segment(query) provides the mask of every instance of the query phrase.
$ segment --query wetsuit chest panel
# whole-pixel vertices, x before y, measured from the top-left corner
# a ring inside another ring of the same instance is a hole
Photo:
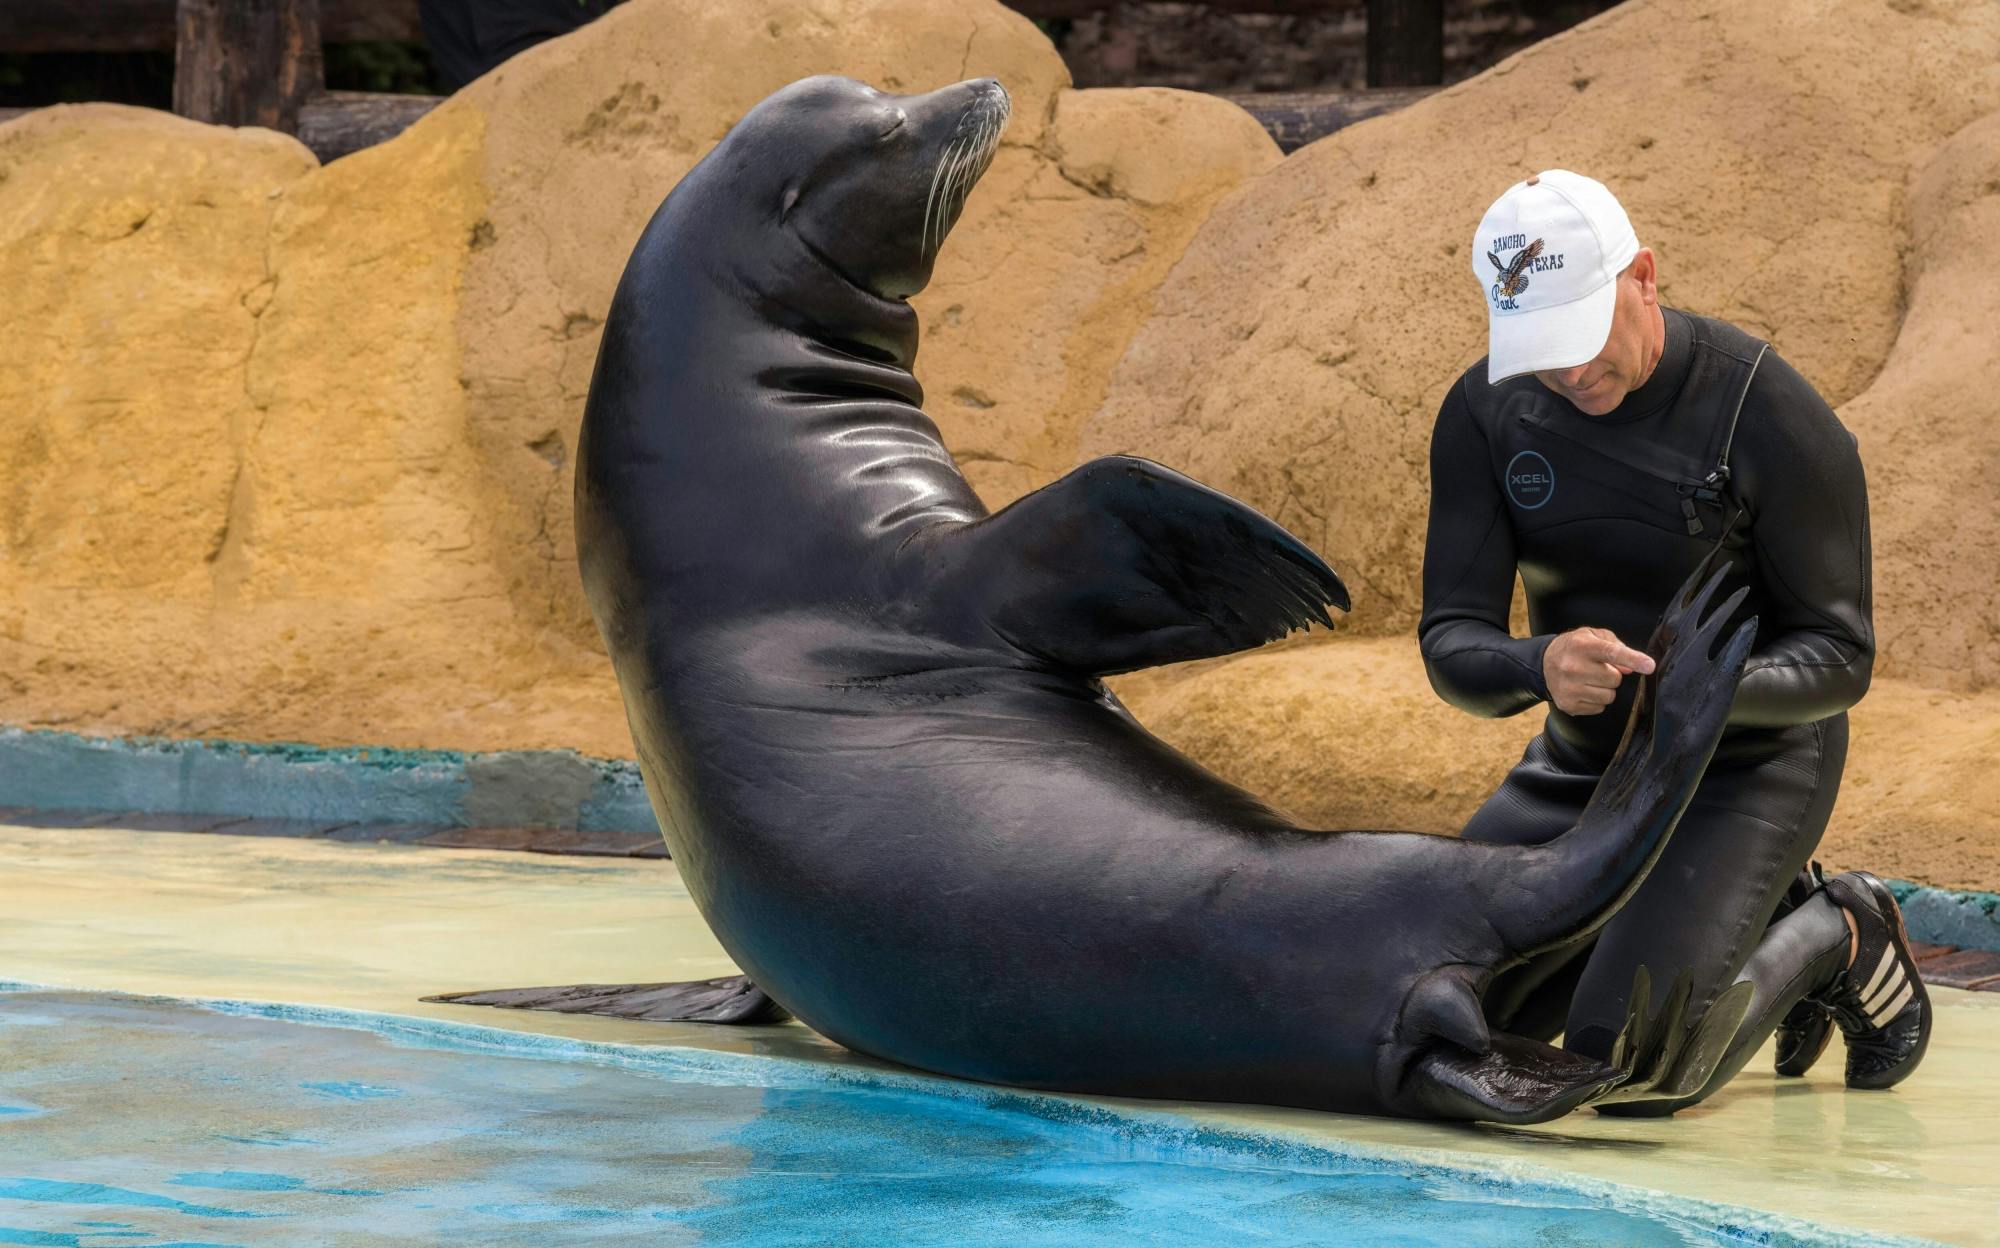
[[[1639,416],[1599,418],[1584,415],[1537,383],[1510,388],[1488,411],[1485,429],[1526,595],[1532,634],[1551,634],[1586,626],[1610,629],[1629,645],[1643,647],[1670,591],[1710,552],[1735,506],[1727,493],[1701,489],[1725,443],[1725,424],[1749,369],[1732,355],[1697,347],[1678,392],[1654,411]],[[1615,746],[1630,689],[1621,689],[1619,701],[1605,714],[1580,720],[1554,715],[1558,734],[1606,751]],[[1741,525],[1723,540],[1733,585],[1751,580],[1750,526]],[[1757,610],[1755,591],[1742,613]]]
[[[1599,519],[1623,520],[1681,534],[1687,528],[1680,507],[1683,486],[1706,471],[1691,459],[1651,443],[1632,431],[1616,429],[1618,445],[1604,445],[1609,440],[1588,430],[1564,429],[1532,396],[1511,395],[1499,415],[1491,444],[1511,523],[1524,552],[1533,535],[1568,524]]]
[[[1838,714],[1864,693],[1874,653],[1870,613],[1866,487],[1853,438],[1807,380],[1759,340],[1726,323],[1663,308],[1667,341],[1653,374],[1606,417],[1588,417],[1530,375],[1489,382],[1486,361],[1467,369],[1441,402],[1431,448],[1431,512],[1425,550],[1424,607],[1418,630],[1428,677],[1446,701],[1480,716],[1514,715],[1547,698],[1544,656],[1554,636],[1583,626],[1607,629],[1642,647],[1673,589],[1719,540],[1735,586],[1751,590],[1737,616],[1759,616],[1758,646],[1734,704],[1722,754]],[[1579,718],[1551,707],[1546,736],[1566,749],[1607,759],[1625,722],[1626,685],[1611,709]],[[1528,635],[1508,626],[1516,573],[1527,590]]]

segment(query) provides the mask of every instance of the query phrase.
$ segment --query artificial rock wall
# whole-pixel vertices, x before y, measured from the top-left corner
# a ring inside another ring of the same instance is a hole
[[[1102,450],[1152,455],[1261,506],[1318,546],[1351,581],[1358,609],[1333,638],[1124,679],[1120,692],[1149,725],[1213,766],[1322,826],[1452,828],[1490,787],[1535,723],[1469,721],[1429,694],[1413,646],[1429,426],[1443,389],[1483,351],[1483,319],[1466,259],[1471,227],[1490,198],[1525,171],[1560,164],[1609,181],[1660,258],[1666,299],[1762,333],[1826,393],[1861,439],[1873,494],[1880,659],[1828,848],[1830,858],[1951,885],[2000,880],[2000,643],[2000,356],[1986,248],[2000,223],[2000,13],[1987,0],[1635,0],[1398,114],[1369,121],[1283,159],[1247,114],[1210,97],[1153,89],[1071,90],[1060,60],[1031,24],[989,0],[634,0],[598,23],[508,62],[394,141],[323,167],[289,138],[103,105],[44,109],[0,129],[0,582],[0,721],[17,726],[468,749],[561,747],[628,755],[622,710],[577,588],[568,512],[569,458],[606,305],[633,239],[662,196],[750,104],[795,77],[833,71],[908,92],[993,73],[1014,93],[1015,117],[920,306],[927,404],[971,479],[996,506]]]

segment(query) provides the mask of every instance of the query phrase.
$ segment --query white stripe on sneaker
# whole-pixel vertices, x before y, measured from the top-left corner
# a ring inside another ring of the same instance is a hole
[[[1913,985],[1906,982],[1901,991],[1881,1008],[1872,1013],[1871,1018],[1877,1028],[1883,1027],[1901,1011],[1913,995]]]
[[[1878,991],[1866,997],[1863,1002],[1863,1010],[1872,1016],[1880,1005],[1894,995],[1897,990],[1907,987],[1907,981],[1899,961],[1894,967],[1892,972],[1884,981]]]
[[[1895,965],[1895,951],[1893,946],[1886,946],[1876,968],[1870,977],[1860,995],[1864,998],[1872,997],[1887,975],[1891,967]]]

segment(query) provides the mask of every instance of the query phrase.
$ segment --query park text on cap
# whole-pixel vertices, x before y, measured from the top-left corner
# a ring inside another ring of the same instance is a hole
[[[1577,367],[1595,358],[1608,339],[1616,301],[1615,278],[1634,258],[1640,246],[1626,213],[1605,185],[1588,177],[1560,169],[1545,171],[1512,186],[1493,203],[1479,224],[1473,247],[1473,271],[1480,281],[1489,312],[1488,381],[1494,383],[1532,372]]]

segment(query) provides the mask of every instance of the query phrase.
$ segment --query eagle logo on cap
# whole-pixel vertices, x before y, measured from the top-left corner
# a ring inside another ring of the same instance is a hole
[[[1531,263],[1544,250],[1544,240],[1538,238],[1516,253],[1511,262],[1504,264],[1491,250],[1486,255],[1500,275],[1497,286],[1500,296],[1510,298],[1523,292],[1529,285],[1527,271]]]

